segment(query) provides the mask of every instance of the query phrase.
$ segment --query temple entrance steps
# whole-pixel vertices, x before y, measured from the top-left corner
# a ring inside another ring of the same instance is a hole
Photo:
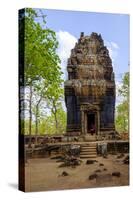
[[[96,140],[96,134],[92,135],[91,134],[87,134],[84,136],[84,140],[90,142],[95,142]]]
[[[82,143],[81,148],[80,157],[81,159],[96,158],[97,156],[97,144],[92,142],[89,143],[83,144]]]

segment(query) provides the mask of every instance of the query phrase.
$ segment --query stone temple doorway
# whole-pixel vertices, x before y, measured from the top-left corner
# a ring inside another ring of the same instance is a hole
[[[93,136],[99,135],[100,131],[100,120],[99,109],[99,105],[97,104],[93,104],[87,103],[89,104],[82,104],[81,107],[81,133],[84,135],[88,135],[90,137],[91,135],[95,135]]]
[[[90,135],[94,135],[96,132],[96,124],[95,113],[88,113],[87,116],[87,133],[92,134]]]

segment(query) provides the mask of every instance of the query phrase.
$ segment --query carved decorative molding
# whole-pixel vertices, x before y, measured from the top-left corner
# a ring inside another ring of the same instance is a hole
[[[81,111],[91,111],[89,110],[93,111],[91,110],[95,111],[93,110],[97,111],[101,110],[100,109],[98,105],[88,103],[88,104],[81,105],[80,108]]]

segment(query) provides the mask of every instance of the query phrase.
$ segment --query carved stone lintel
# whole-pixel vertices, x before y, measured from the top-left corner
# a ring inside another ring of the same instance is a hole
[[[88,111],[92,110],[95,111],[99,111],[100,109],[98,105],[96,105],[88,103],[88,104],[81,105],[80,108],[81,111]]]

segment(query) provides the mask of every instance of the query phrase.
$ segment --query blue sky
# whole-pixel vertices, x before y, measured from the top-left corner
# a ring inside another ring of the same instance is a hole
[[[80,32],[84,32],[86,36],[89,35],[93,32],[97,32],[97,33],[101,34],[106,46],[109,50],[113,63],[113,67],[115,74],[116,84],[117,86],[121,85],[121,80],[124,72],[130,71],[128,66],[129,62],[129,15],[125,14],[98,13],[93,12],[75,11],[52,10],[46,10],[42,9],[42,11],[46,16],[46,26],[56,32],[58,41],[59,41],[59,46],[58,53],[61,59],[62,68],[65,75],[64,77],[66,80],[67,76],[66,67],[67,59],[70,55],[70,51],[74,46],[75,43],[80,36]]]
[[[46,16],[47,27],[52,29],[56,32],[59,33],[60,31],[65,32],[67,32],[73,36],[78,39],[80,35],[80,32],[84,32],[86,36],[87,35],[91,34],[91,32],[96,32],[101,34],[103,39],[104,40],[106,45],[109,48],[112,55],[110,56],[113,58],[114,72],[115,70],[116,79],[120,78],[121,74],[129,70],[128,64],[129,62],[129,15],[125,14],[116,14],[100,13],[90,12],[72,11],[50,10],[43,10],[43,13],[47,15]],[[112,45],[112,44],[116,44],[117,45]]]

